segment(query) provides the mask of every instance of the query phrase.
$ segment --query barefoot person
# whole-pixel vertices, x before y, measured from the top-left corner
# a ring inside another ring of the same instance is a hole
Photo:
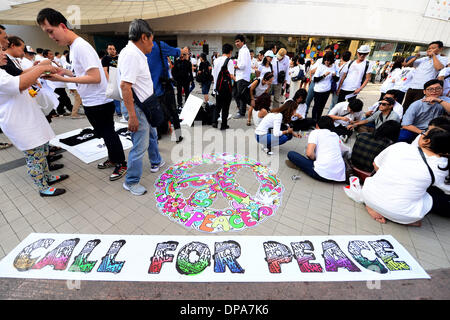
[[[386,219],[402,224],[420,226],[423,218],[432,208],[434,199],[427,191],[428,187],[435,186],[448,194],[450,190],[450,184],[448,184],[448,157],[450,153],[450,132],[440,128],[434,128],[421,135],[417,147],[406,143],[395,143],[384,150],[374,159],[374,167],[377,172],[374,176],[366,179],[362,191],[362,196],[368,212],[375,220],[381,223],[386,223]]]

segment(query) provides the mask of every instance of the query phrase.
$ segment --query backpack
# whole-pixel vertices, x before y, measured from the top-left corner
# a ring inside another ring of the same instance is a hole
[[[363,84],[366,78],[365,76],[367,73],[367,71],[369,66],[369,62],[370,61],[366,60],[366,64],[365,68],[361,82],[361,86]],[[355,60],[353,60],[349,63],[347,71],[347,74],[352,64]]]
[[[216,90],[219,96],[231,96],[232,92],[232,81],[231,76],[228,70],[228,65],[230,58],[227,58],[224,63],[218,75],[217,79]]]

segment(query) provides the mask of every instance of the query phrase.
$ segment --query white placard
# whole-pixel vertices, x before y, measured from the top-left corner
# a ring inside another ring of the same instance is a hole
[[[78,134],[85,128],[81,129],[76,129],[66,133],[60,134],[50,141],[50,145],[63,148],[84,162],[88,164],[108,156],[108,152],[103,139],[98,138],[90,140],[75,146],[70,146],[60,142],[60,138],[61,139],[67,138]],[[132,142],[125,137],[119,135],[124,151],[132,147]],[[118,130],[122,128],[126,128],[128,124],[120,123],[115,122],[115,130]],[[92,127],[87,127],[87,128],[92,129]]]
[[[203,104],[203,100],[199,98],[192,94],[190,94],[184,105],[180,114],[179,117],[183,121],[179,124],[182,125],[186,125],[190,127],[193,123],[202,104]]]
[[[391,235],[311,236],[190,236],[150,235],[105,235],[32,233],[5,257],[0,262],[0,277],[15,278],[110,281],[191,282],[291,282],[314,281],[356,281],[410,279],[429,279],[430,277],[408,252]]]

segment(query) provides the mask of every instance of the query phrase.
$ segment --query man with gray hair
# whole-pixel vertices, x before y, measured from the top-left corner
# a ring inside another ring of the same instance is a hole
[[[128,129],[132,132],[131,136],[133,145],[128,157],[128,169],[123,187],[134,195],[142,195],[146,192],[146,188],[139,183],[142,175],[143,169],[142,159],[146,151],[148,151],[151,167],[151,172],[157,172],[165,163],[161,157],[158,148],[158,137],[156,129],[150,125],[144,112],[140,107],[144,106],[154,107],[159,105],[158,99],[154,93],[153,83],[146,55],[152,51],[153,45],[153,32],[147,22],[141,19],[135,19],[130,23],[129,30],[129,41],[127,45],[121,52],[119,56],[118,65],[120,76],[120,86],[124,103],[128,111]]]

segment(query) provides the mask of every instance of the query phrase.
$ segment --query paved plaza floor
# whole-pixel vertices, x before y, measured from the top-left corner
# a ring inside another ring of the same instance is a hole
[[[63,158],[56,163],[64,163],[64,168],[56,173],[69,174],[70,178],[57,185],[66,189],[67,193],[59,197],[41,198],[26,171],[22,152],[13,147],[0,151],[0,259],[4,257],[30,233],[66,233],[156,235],[206,235],[200,232],[180,226],[161,215],[156,207],[153,185],[163,170],[183,157],[213,152],[247,152],[256,156],[257,160],[272,167],[285,188],[281,206],[274,215],[256,227],[235,233],[238,235],[265,235],[269,236],[322,235],[393,235],[426,270],[448,279],[448,269],[450,265],[450,220],[431,214],[426,216],[420,228],[401,225],[389,221],[383,225],[373,220],[367,213],[362,204],[358,204],[348,198],[343,191],[344,183],[325,183],[313,180],[306,175],[285,165],[288,151],[294,150],[303,154],[308,138],[294,139],[281,146],[271,157],[254,151],[260,149],[254,138],[254,127],[246,127],[246,119],[229,120],[230,128],[227,132],[214,129],[210,126],[183,128],[185,139],[179,144],[175,144],[167,134],[159,142],[160,151],[167,164],[157,173],[151,173],[148,158],[144,158],[144,172],[141,182],[149,191],[143,196],[133,196],[122,188],[123,178],[111,183],[108,178],[112,170],[97,170],[97,162],[86,164],[68,152],[63,152]],[[90,126],[86,118],[76,120],[67,117],[54,119],[51,125],[56,134]],[[366,109],[379,98],[379,85],[369,84],[360,96]],[[1,285],[0,294],[1,299],[21,298],[19,293],[14,294],[15,285]],[[251,189],[256,182],[250,174],[242,174],[239,178],[240,184]],[[33,283],[36,288],[54,283],[57,288],[60,282],[41,282],[34,280],[25,283]],[[44,289],[41,296],[38,292],[26,298],[49,297]],[[240,130],[233,144],[227,140],[236,130]],[[448,286],[440,292],[449,299]],[[233,101],[230,111],[235,114],[237,109]],[[346,144],[351,147],[354,142],[353,136]],[[295,174],[301,175],[299,180],[290,179]],[[202,97],[197,87],[193,94]],[[406,292],[397,298],[409,298]],[[2,133],[0,141],[8,141]],[[190,284],[179,284],[184,288],[189,288]],[[288,298],[296,299],[293,292]],[[415,281],[424,283],[429,280]]]

